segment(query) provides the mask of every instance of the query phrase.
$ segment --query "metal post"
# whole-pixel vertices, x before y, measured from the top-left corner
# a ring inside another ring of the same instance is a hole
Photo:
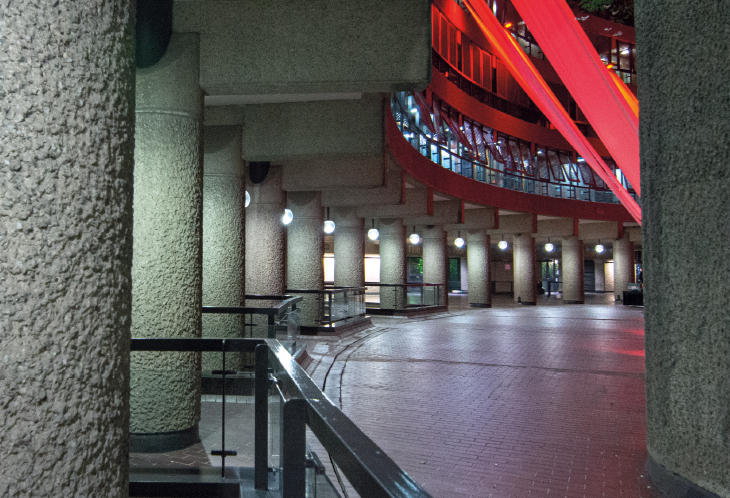
[[[226,374],[235,374],[235,371],[227,371],[225,367],[226,339],[222,339],[222,370],[213,370],[213,375],[222,375],[222,423],[221,450],[213,450],[210,455],[221,456],[222,463],[221,472],[221,477],[225,477],[225,460],[226,456],[237,456],[237,451],[227,451],[225,448],[225,420]]]
[[[290,399],[283,405],[283,453],[282,457],[283,477],[283,498],[304,498],[306,489],[306,470],[305,466],[306,454],[306,401],[302,399]]]
[[[268,359],[269,349],[268,345],[263,344],[256,346],[255,353],[255,436],[254,442],[255,462],[255,478],[254,485],[255,489],[262,490],[268,489],[268,375]]]

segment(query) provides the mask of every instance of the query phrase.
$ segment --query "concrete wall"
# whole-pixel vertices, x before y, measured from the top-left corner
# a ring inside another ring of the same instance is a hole
[[[424,0],[366,0],[358,2],[342,2],[334,0],[314,0],[300,3],[281,0],[271,2],[210,0],[192,2],[177,1],[174,10],[174,32],[201,32],[201,85],[209,95],[236,95],[349,92],[387,92],[412,88],[424,89],[430,81],[431,65],[430,1]]]
[[[645,0],[636,4],[638,59],[642,82],[639,86],[643,221],[643,252],[646,326],[647,445],[650,457],[665,469],[665,475],[678,475],[722,497],[730,498],[730,308],[727,303],[730,290],[729,226],[730,212],[728,154],[730,143],[730,67],[727,63],[730,39],[725,35],[730,18],[730,3],[700,0],[690,6],[678,0]]]
[[[129,333],[131,314],[132,214],[134,123],[134,2],[104,2],[91,0],[83,3],[22,2],[4,3],[0,24],[3,105],[0,114],[0,305],[0,454],[0,497],[102,496],[111,498],[128,496]]]

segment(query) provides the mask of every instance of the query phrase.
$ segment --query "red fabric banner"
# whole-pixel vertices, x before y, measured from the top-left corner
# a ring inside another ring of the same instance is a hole
[[[517,42],[501,25],[482,0],[465,0],[465,4],[502,61],[506,64],[512,74],[533,101],[573,147],[587,162],[612,191],[637,222],[641,224],[641,209],[572,120]]]
[[[636,107],[635,112],[625,92],[631,94],[617,75],[606,67],[570,9],[564,0],[512,0],[513,4],[543,51],[582,111],[635,191],[640,194],[640,178],[638,102],[633,97]]]

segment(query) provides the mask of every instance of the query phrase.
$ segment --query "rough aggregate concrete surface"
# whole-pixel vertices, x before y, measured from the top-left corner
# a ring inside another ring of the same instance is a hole
[[[198,40],[195,34],[174,34],[164,57],[153,67],[137,70],[137,90],[135,144],[134,239],[132,337],[200,337],[202,325],[202,194],[203,182],[201,137],[202,133],[202,99],[198,84]],[[160,433],[186,430],[196,425],[200,417],[200,357],[198,353],[142,352],[131,355],[131,433]]]
[[[584,284],[584,242],[575,237],[562,238],[562,259],[563,301],[579,302],[583,303],[585,299]]]
[[[489,258],[490,244],[491,236],[483,229],[477,230],[468,230],[467,245],[468,285],[469,285],[468,296],[469,304],[473,304],[487,307],[491,307],[491,291]]]
[[[2,0],[0,8],[0,272],[0,497],[90,496],[117,497],[127,496],[128,450],[129,331],[131,315],[132,197],[134,110],[134,3],[127,1],[90,1],[79,3]]]
[[[514,276],[514,301],[520,298],[522,303],[536,303],[536,248],[535,241],[530,234],[516,234],[513,239],[514,243],[513,254]]]
[[[332,210],[332,217],[337,225],[334,234],[334,247],[335,267],[334,286],[359,287],[364,285],[364,266],[365,248],[364,237],[365,231],[363,219],[356,216],[356,208],[338,208]]]
[[[294,218],[287,228],[287,288],[297,290],[323,290],[324,273],[323,262],[324,253],[323,210],[321,206],[321,194],[317,192],[289,192],[287,198],[287,204],[294,214]],[[323,311],[321,298],[319,294],[304,294],[301,304],[301,324],[305,326],[318,326]]]
[[[691,8],[679,0],[644,0],[636,4],[637,44],[642,45],[637,61],[643,82],[639,85],[643,224],[643,258],[645,280],[647,437],[648,454],[667,469],[724,498],[730,497],[730,305],[730,259],[727,252],[730,245],[730,170],[727,163],[730,144],[730,67],[726,62],[730,46],[730,3],[705,0],[693,2]]]
[[[246,211],[246,255],[245,259],[246,269],[246,288],[248,294],[259,295],[282,295],[285,288],[286,244],[285,240],[286,230],[281,220],[286,204],[286,198],[281,186],[281,166],[271,166],[265,180],[258,184],[247,184],[251,198],[251,203]]]
[[[448,297],[448,270],[449,272],[446,242],[446,232],[442,225],[436,225],[432,228],[424,227],[422,240],[423,254],[423,282],[441,284],[442,286],[439,292],[439,304],[446,304]],[[424,289],[424,296],[433,293],[434,289]]]
[[[245,248],[244,244],[245,198],[244,169],[241,154],[241,128],[237,126],[205,127],[204,183],[203,198],[203,306],[242,306],[245,302]],[[202,314],[202,337],[243,337],[244,315]],[[204,372],[222,368],[221,353],[202,353],[202,368]],[[226,368],[242,370],[243,366],[241,353],[228,353],[226,357]]]
[[[386,218],[379,221],[380,241],[379,247],[381,264],[380,275],[380,283],[391,284],[406,284],[406,229],[401,219]],[[403,307],[405,297],[402,292],[396,292],[392,287],[380,287],[380,307],[384,309],[397,309]]]

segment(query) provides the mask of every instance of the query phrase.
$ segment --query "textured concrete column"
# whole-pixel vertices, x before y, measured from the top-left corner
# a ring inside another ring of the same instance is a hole
[[[380,235],[379,239],[380,263],[380,284],[397,284],[402,285],[406,283],[406,231],[402,219],[380,219],[379,226]],[[380,309],[403,309],[405,305],[406,293],[400,288],[380,287]]]
[[[245,215],[245,179],[241,151],[242,131],[240,126],[214,126],[205,128],[204,149],[203,232],[203,291],[202,298],[204,306],[243,306],[245,299],[244,235]],[[202,337],[244,337],[244,319],[242,315],[223,315],[203,314],[202,319]],[[206,352],[202,354],[202,370],[206,372],[222,368],[221,353]],[[239,353],[226,354],[226,369],[243,370],[243,355]]]
[[[286,285],[285,237],[286,229],[281,220],[286,204],[286,195],[281,186],[281,166],[271,166],[266,177],[261,183],[255,184],[249,183],[247,187],[252,201],[246,211],[245,231],[246,235],[245,254],[245,286],[247,294],[260,295],[283,295]]]
[[[716,35],[726,29],[730,20],[730,3],[705,0],[693,2],[690,9],[681,1],[644,0],[636,3],[637,45],[641,46],[639,57],[640,75],[643,237],[647,413],[647,443],[650,461],[650,476],[673,479],[676,490],[684,479],[724,498],[730,498],[730,314],[728,303],[730,292],[730,260],[728,256],[730,208],[728,193],[728,138],[730,134],[730,67],[727,63],[730,38]],[[689,489],[685,496],[702,496]]]
[[[514,301],[527,305],[536,305],[537,276],[535,272],[536,260],[536,248],[535,241],[529,233],[527,234],[518,234],[513,237],[513,256],[514,278]]]
[[[365,245],[364,236],[364,219],[356,217],[356,208],[336,208],[331,210],[332,217],[336,224],[336,229],[334,233],[334,245],[335,271],[334,282],[335,286],[360,287],[364,285],[364,249]]]
[[[323,266],[324,248],[324,236],[323,227],[324,219],[320,192],[287,192],[287,207],[292,210],[294,218],[287,228],[287,289],[302,290],[324,290],[324,270]],[[301,324],[306,327],[319,326],[323,311],[321,296],[317,294],[304,294],[301,309]]]
[[[201,337],[202,277],[202,159],[201,134],[202,98],[198,83],[198,36],[194,34],[174,34],[164,57],[153,67],[137,70],[134,191],[134,244],[132,326],[132,337]],[[154,434],[159,436],[133,439],[133,445],[159,442],[160,450],[187,444],[197,437],[197,426],[200,416],[200,355],[195,353],[136,353],[132,355],[131,398],[131,432],[137,434]]]
[[[448,304],[448,290],[449,266],[446,245],[447,235],[442,225],[434,225],[432,228],[424,227],[422,240],[423,248],[423,283],[443,284],[439,291],[437,304],[447,306]],[[436,291],[434,289],[424,288],[425,295]]]
[[[128,444],[129,334],[131,315],[132,220],[134,99],[134,2],[90,2],[55,5],[49,2],[3,4],[0,51],[2,107],[0,118],[0,340],[0,497],[106,496],[126,497],[128,484]]]
[[[606,286],[605,279],[605,260],[598,260],[594,259],[595,291],[597,292],[601,292],[605,291]]]
[[[475,307],[491,307],[490,255],[491,242],[490,237],[483,228],[476,230],[468,230],[467,239],[468,290],[468,301],[470,306]]]
[[[613,242],[614,270],[614,295],[616,300],[623,299],[623,291],[628,291],[628,284],[634,282],[634,244],[627,239],[618,239]]]
[[[584,280],[584,243],[575,236],[562,239],[562,260],[563,304],[583,304],[585,299],[584,292],[585,283]]]

